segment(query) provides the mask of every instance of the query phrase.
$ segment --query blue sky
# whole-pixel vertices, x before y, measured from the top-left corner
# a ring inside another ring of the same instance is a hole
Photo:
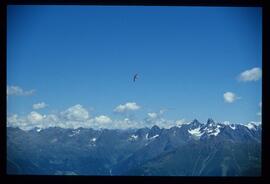
[[[129,109],[129,115],[143,120],[150,113],[166,109],[162,116],[167,119],[175,120],[182,119],[191,120],[195,118],[201,121],[205,121],[210,117],[218,121],[229,121],[239,123],[244,123],[252,121],[260,121],[260,116],[256,115],[260,110],[259,104],[261,100],[261,79],[258,73],[251,72],[252,68],[262,69],[262,8],[250,7],[153,7],[133,6],[129,7],[111,6],[20,6],[8,6],[7,27],[7,83],[9,87],[16,86],[25,91],[34,90],[31,94],[25,95],[16,94],[16,88],[14,94],[8,94],[8,116],[14,114],[25,116],[33,111],[33,104],[44,102],[48,106],[34,111],[43,114],[58,113],[79,103],[93,117],[101,115],[105,115],[113,119],[120,119],[124,117],[113,110],[118,106],[131,102],[137,103],[138,109]],[[227,91],[235,94],[235,99],[230,103],[226,102],[223,96]],[[139,79],[134,83],[131,79],[135,73],[139,73]],[[240,74],[246,71],[249,78],[239,79]]]

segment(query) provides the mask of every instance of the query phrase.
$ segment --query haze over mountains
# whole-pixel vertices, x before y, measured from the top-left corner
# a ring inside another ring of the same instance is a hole
[[[67,129],[57,127],[53,127],[42,129],[37,128],[27,131],[11,127],[7,127],[7,174],[14,174],[69,175],[120,175],[153,176],[261,176],[261,124],[257,124],[249,123],[249,125],[216,123],[211,118],[205,123],[201,123],[196,119],[188,124],[184,124],[165,129],[155,126],[151,128],[127,129],[103,129],[97,130],[89,128]]]

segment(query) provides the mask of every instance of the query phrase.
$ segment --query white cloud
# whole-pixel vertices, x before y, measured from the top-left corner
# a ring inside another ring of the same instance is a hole
[[[237,95],[231,92],[227,92],[223,94],[224,100],[224,101],[228,103],[232,103],[236,100],[241,98],[237,96],[235,96]]]
[[[160,119],[154,122],[154,124],[162,128],[170,128],[174,126],[176,126],[176,121],[166,119],[162,118],[160,118]]]
[[[31,112],[27,115],[18,116],[17,114],[12,115],[7,117],[7,127],[18,127],[24,130],[28,130],[32,129],[36,127],[44,129],[44,128],[53,127],[70,128],[74,129],[82,127],[85,128],[111,128],[116,127],[120,125],[120,121],[115,124],[110,122],[114,122],[108,116],[102,115],[91,118],[87,110],[81,105],[77,104],[59,113],[50,114],[46,115],[43,115],[35,111]],[[120,127],[128,127],[122,125]]]
[[[34,111],[32,111],[28,116],[28,120],[31,122],[39,122],[43,120],[43,118],[44,118],[46,117]]]
[[[47,107],[47,104],[43,102],[41,102],[39,103],[33,104],[32,108],[36,110],[39,109],[41,109]]]
[[[42,115],[34,111],[32,111],[26,116],[18,116],[17,114],[13,114],[13,115],[7,117],[7,126],[10,127],[18,127],[24,130],[28,130],[32,129],[36,127],[41,128],[47,128],[46,124],[44,120],[46,119],[46,115]]]
[[[95,117],[95,121],[98,123],[104,124],[112,122],[112,121],[108,116],[102,115],[101,116]]]
[[[33,95],[35,91],[36,90],[31,89],[33,90],[26,91],[21,88],[22,87],[16,86],[7,86],[7,95],[22,96],[26,96]]]
[[[61,113],[62,117],[66,119],[66,120],[77,121],[84,121],[88,119],[90,117],[88,112],[85,108],[84,109],[82,105],[78,104],[76,105],[75,105],[62,112]]]
[[[147,113],[148,117],[152,119],[154,119],[158,117],[158,114],[154,112],[150,113]]]
[[[13,124],[18,122],[18,116],[19,115],[15,114],[13,115],[12,115],[8,117],[7,118],[7,122],[12,124],[13,122]]]
[[[182,125],[190,123],[188,121],[184,119],[179,119],[181,120],[176,120],[175,122],[176,126],[181,127]]]
[[[115,129],[119,129],[136,128],[140,128],[145,127],[145,126],[142,121],[134,120],[132,120],[128,118],[121,119],[115,120],[113,120],[105,118],[106,116],[102,118],[98,117],[94,118],[90,120],[91,122],[91,124],[88,124],[92,127],[90,128],[101,129],[99,128]],[[97,119],[99,119],[99,122],[97,122]],[[102,124],[101,122],[102,120]],[[104,121],[105,120],[107,121]]]
[[[147,117],[148,115],[147,119],[149,120],[160,119],[165,112],[169,110],[164,108],[162,109],[157,112],[153,112],[147,113]]]
[[[150,124],[143,120],[134,120],[127,118],[117,120],[113,120],[109,117],[105,115],[102,115],[87,119],[83,121],[74,120],[69,120],[63,117],[61,113],[57,114],[53,114],[43,115],[37,112],[33,111],[28,114],[29,115],[24,116],[20,116],[16,114],[7,117],[7,127],[18,127],[24,130],[29,130],[35,128],[35,127],[43,129],[50,127],[70,128],[74,129],[82,127],[83,128],[91,128],[98,129],[102,128],[115,129],[140,128],[147,127],[152,127],[153,125],[157,125],[162,128],[170,128],[174,126],[187,123],[184,119],[175,121],[167,120],[163,118],[159,118],[154,120]]]
[[[140,120],[132,120],[128,118],[125,118],[121,120],[117,120],[113,121],[113,128],[127,129],[128,128],[141,128],[145,127],[145,122]]]
[[[10,127],[19,127],[23,129],[26,129],[24,128],[27,124],[27,120],[24,119],[20,117],[16,114],[14,114],[12,115],[7,117],[7,126]]]
[[[262,75],[262,72],[260,68],[256,67],[254,68],[253,68],[249,70],[247,70],[243,72],[238,76],[238,80],[241,81],[245,81],[243,82],[250,81],[256,81],[260,79]]]
[[[144,121],[143,125],[149,127],[156,125],[160,127],[167,128],[174,127],[172,126],[177,126],[177,122],[179,125],[181,122],[186,123],[187,123],[186,120],[182,119],[183,120],[176,120],[176,121],[165,119],[163,118],[163,114],[167,111],[169,110],[163,108],[157,112],[153,112],[147,113],[147,117],[144,120]]]
[[[7,117],[7,126],[10,127],[19,127],[24,130],[29,130],[35,127],[42,128],[54,127],[69,128],[78,128],[80,127],[89,128],[92,126],[95,119],[90,119],[89,116],[90,118],[88,111],[78,104],[78,105],[73,106],[62,112],[53,114],[43,115],[35,111],[30,112],[28,115],[24,116],[18,116],[17,114],[13,115]],[[103,123],[110,121],[110,119],[105,116],[99,116],[96,120]]]
[[[70,128],[74,129],[82,127],[83,128],[91,128],[98,129],[102,128],[115,129],[139,128],[146,127],[152,127],[153,125],[157,125],[162,128],[169,128],[178,125],[187,123],[184,118],[176,121],[168,120],[160,117],[161,112],[152,112],[148,114],[150,120],[148,122],[147,118],[143,120],[139,120],[135,118],[125,117],[122,119],[111,119],[109,116],[103,115],[96,116],[91,118],[87,110],[81,105],[77,103],[77,105],[72,106],[61,112],[52,112],[54,113],[44,115],[35,111],[30,112],[29,114],[24,115],[20,115],[15,114],[7,117],[7,127],[18,127],[24,130],[29,130],[35,128],[35,127],[43,129],[50,127]],[[150,117],[155,118],[151,120]]]
[[[52,125],[55,126],[57,122],[61,121],[60,120],[58,116],[54,114],[50,114],[46,116],[45,115],[44,121],[49,123],[48,124],[48,125]]]
[[[135,111],[139,109],[140,109],[140,105],[139,107],[135,102],[127,102],[126,104],[122,105],[122,104],[118,106],[113,110],[116,112],[121,113],[129,111]]]

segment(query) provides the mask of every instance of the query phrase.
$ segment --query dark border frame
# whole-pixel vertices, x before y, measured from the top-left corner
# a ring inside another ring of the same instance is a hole
[[[269,170],[269,160],[268,156],[270,155],[269,148],[269,126],[268,119],[269,116],[266,111],[268,108],[268,97],[270,93],[266,80],[270,79],[267,62],[270,62],[269,53],[269,26],[270,28],[269,14],[270,8],[266,7],[266,3],[262,0],[76,0],[2,0],[0,3],[0,21],[1,29],[0,40],[1,60],[0,64],[1,86],[0,120],[0,136],[1,134],[0,143],[1,148],[0,159],[0,178],[8,182],[29,182],[38,183],[42,182],[47,183],[53,181],[58,183],[60,182],[71,183],[78,182],[101,183],[114,183],[118,182],[123,183],[164,183],[168,184],[175,183],[235,183],[239,184],[244,183],[263,183],[267,181]],[[263,54],[262,69],[263,73],[262,80],[262,177],[180,177],[140,177],[118,176],[49,176],[19,175],[21,176],[7,175],[6,172],[6,117],[7,112],[6,107],[6,88],[7,84],[6,77],[6,57],[7,33],[6,29],[7,25],[7,5],[102,5],[111,6],[115,5],[158,6],[211,6],[254,7],[263,7]]]

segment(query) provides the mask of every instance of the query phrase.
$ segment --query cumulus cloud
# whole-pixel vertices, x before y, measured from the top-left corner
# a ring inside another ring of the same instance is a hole
[[[125,119],[118,120],[114,120],[111,126],[109,127],[105,127],[108,128],[117,129],[121,129],[134,128],[139,127],[138,124],[139,126],[139,121],[133,121],[128,118],[123,118]]]
[[[147,117],[143,120],[145,121],[147,125],[153,125],[162,119],[162,117],[160,113],[161,112],[149,112],[151,113],[147,113]]]
[[[44,115],[34,111],[31,111],[28,115],[24,116],[20,116],[16,114],[7,117],[7,127],[18,127],[24,130],[30,130],[36,127],[43,129],[50,127],[70,128],[74,129],[82,127],[83,128],[90,128],[99,129],[103,128],[112,129],[120,129],[135,128],[152,127],[153,125],[157,125],[162,128],[170,128],[174,126],[181,125],[188,122],[183,119],[177,121],[167,120],[163,118],[159,118],[154,120],[149,123],[146,122],[146,120],[134,120],[127,118],[113,120],[109,117],[105,115],[96,116],[83,121],[73,120],[75,119],[69,120],[62,116],[61,113]]]
[[[146,126],[150,128],[151,127],[154,125],[156,125],[162,128],[170,128],[174,126],[179,126],[183,124],[187,124],[188,123],[185,119],[175,120],[171,120],[163,118],[163,116],[162,116],[166,110],[163,109],[157,112],[153,112],[147,113],[147,117],[144,119],[143,124],[144,128]]]
[[[88,112],[82,105],[78,104],[76,105],[75,105],[62,112],[61,113],[62,117],[66,119],[66,120],[77,121],[84,121],[88,119],[90,117]]]
[[[26,91],[21,88],[22,87],[16,86],[7,86],[7,95],[10,96],[10,95],[17,96],[29,96],[34,94],[35,90],[31,89],[33,90],[30,90]]]
[[[43,115],[35,111],[30,112],[28,115],[23,116],[19,116],[16,114],[7,117],[7,126],[10,127],[18,127],[24,130],[28,130],[32,129],[36,127],[41,128],[55,127],[68,128],[77,128],[81,127],[88,128],[92,125],[89,123],[88,119],[84,119],[88,116],[83,113],[79,113],[75,110],[79,110],[78,106],[74,107],[76,108],[70,108],[63,113],[53,114]]]
[[[237,96],[235,96],[237,95],[231,92],[227,92],[223,94],[224,101],[227,103],[232,103],[236,100],[241,98]]]
[[[138,105],[134,102],[127,102],[127,103],[122,105],[122,104],[118,106],[114,109],[114,112],[123,113],[129,111],[135,111],[141,108],[140,107],[139,105]]]
[[[152,119],[154,119],[158,117],[158,114],[154,112],[150,113],[147,113],[148,117]]]
[[[46,124],[46,115],[43,115],[38,113],[34,111],[32,111],[26,116],[20,116],[16,114],[14,114],[12,115],[7,117],[7,126],[10,127],[18,127],[24,130],[29,130],[35,128],[35,127],[40,128],[47,128],[49,124]]]
[[[145,125],[143,121],[137,120],[133,120],[129,118],[127,118],[111,120],[109,117],[105,118],[107,116],[103,117],[101,117],[104,115],[99,116],[88,121],[92,124],[88,124],[92,127],[90,128],[100,129],[104,128],[109,129],[121,129],[136,128],[140,128],[145,127]]]
[[[98,123],[104,124],[112,122],[112,121],[108,116],[103,115],[95,117],[95,121]]]
[[[33,111],[28,115],[28,120],[31,122],[39,122],[43,120],[43,118],[44,118],[46,117],[37,112]]]
[[[63,111],[58,113],[56,112],[52,114],[43,115],[35,111],[30,112],[29,114],[20,116],[16,114],[11,115],[7,117],[7,127],[18,127],[24,130],[29,130],[35,128],[35,127],[45,129],[43,128],[53,127],[70,128],[74,129],[82,127],[83,128],[110,128],[114,124],[110,117],[103,115],[98,116],[91,118],[87,110],[81,105],[77,103],[77,105],[72,106]]]
[[[16,124],[18,121],[18,115],[17,114],[13,114],[13,115],[7,117],[7,123],[12,124]]]
[[[39,103],[33,104],[32,106],[33,110],[34,108],[35,110],[44,108],[48,106],[45,102],[41,102]]]
[[[60,121],[59,117],[57,115],[53,114],[50,114],[44,117],[45,122],[48,122],[48,126],[55,126],[57,123],[58,122]]]
[[[167,111],[169,110],[164,108],[162,109],[157,112],[151,112],[147,113],[147,114],[148,117],[146,118],[151,119],[156,119],[161,118],[163,114]]]
[[[162,128],[169,128],[177,125],[184,124],[186,121],[182,119],[175,121],[164,119],[159,115],[165,112],[151,112],[147,114],[149,118],[153,118],[149,121],[145,119],[141,120],[135,118],[125,117],[122,119],[112,119],[106,115],[100,115],[91,117],[86,109],[82,105],[78,104],[73,106],[72,106],[63,111],[58,112],[54,112],[50,114],[43,114],[33,111],[28,114],[24,115],[13,114],[7,116],[7,127],[18,127],[24,130],[30,130],[36,127],[43,129],[50,127],[70,128],[74,129],[82,127],[83,128],[90,128],[99,129],[103,128],[114,129],[140,128],[145,127],[150,127],[154,125],[157,125]]]
[[[26,129],[24,128],[27,124],[25,119],[23,119],[16,114],[14,114],[12,115],[7,117],[7,126],[10,127],[19,127],[23,129]]]
[[[162,128],[170,128],[174,126],[177,126],[177,122],[176,121],[162,118],[161,118],[159,119],[158,119],[154,121],[153,120],[153,125],[156,125]]]
[[[247,70],[243,72],[238,76],[238,80],[241,81],[247,82],[248,81],[256,81],[260,79],[262,75],[262,72],[260,68],[256,67],[253,68],[248,70]]]
[[[184,119],[179,119],[181,120],[176,120],[175,122],[176,126],[180,127],[181,126],[185,124],[188,124],[190,122]]]

